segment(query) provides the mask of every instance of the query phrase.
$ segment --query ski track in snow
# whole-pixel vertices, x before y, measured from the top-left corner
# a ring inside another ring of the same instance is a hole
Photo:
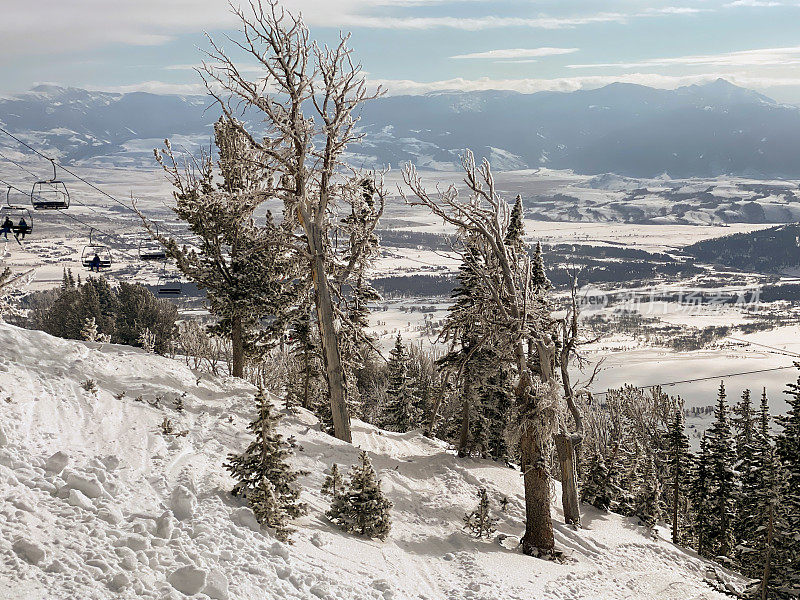
[[[322,434],[314,416],[301,410],[284,419],[282,434],[296,438],[294,464],[310,473],[300,479],[311,513],[297,521],[293,544],[283,544],[256,523],[252,512],[227,492],[233,484],[222,464],[227,454],[245,447],[254,388],[241,380],[203,375],[201,379],[182,363],[123,346],[67,341],[0,323],[0,531],[0,598],[11,600],[81,600],[114,598],[244,600],[254,599],[393,600],[665,599],[726,597],[709,586],[709,563],[666,542],[667,532],[659,529],[655,538],[631,520],[585,507],[585,529],[575,530],[558,522],[560,511],[554,498],[555,535],[565,557],[561,564],[522,556],[517,545],[523,526],[524,504],[521,473],[486,460],[456,459],[444,443],[415,433],[389,433],[354,420],[354,446]],[[323,516],[329,501],[318,493],[326,470],[335,461],[346,469],[356,461],[359,447],[368,450],[393,507],[393,528],[387,543],[342,534]],[[463,514],[475,507],[478,487],[488,488],[505,541],[474,540],[461,530]],[[159,426],[166,415],[184,436],[163,436]],[[503,494],[510,498],[506,513],[500,512],[495,501]],[[183,413],[176,412],[173,401],[185,392]],[[88,378],[97,382],[95,394],[81,387]],[[733,585],[741,581],[726,573]]]

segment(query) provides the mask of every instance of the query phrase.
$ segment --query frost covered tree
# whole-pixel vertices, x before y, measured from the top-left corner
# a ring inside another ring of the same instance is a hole
[[[778,597],[800,597],[800,376],[796,382],[788,384],[786,392],[789,409],[786,414],[776,417],[777,424],[782,428],[776,438],[775,449],[782,473],[779,485],[780,502],[775,508],[775,543],[776,549],[774,558],[773,577],[780,583]]]
[[[552,556],[555,546],[550,510],[550,475],[547,464],[548,449],[559,420],[561,399],[554,366],[556,348],[552,333],[553,323],[546,305],[531,285],[529,256],[506,242],[512,207],[497,194],[491,169],[487,161],[478,166],[472,153],[467,151],[462,160],[468,196],[463,199],[454,185],[430,195],[414,167],[408,164],[403,171],[404,182],[412,195],[405,198],[410,204],[424,206],[458,231],[462,241],[462,256],[473,251],[479,258],[474,266],[477,282],[475,303],[450,330],[457,340],[458,328],[471,323],[471,315],[481,324],[475,353],[483,346],[491,347],[507,366],[515,369],[515,413],[516,437],[519,441],[526,499],[526,531],[522,541],[523,552],[532,555]]]
[[[724,383],[720,382],[714,421],[707,432],[708,442],[708,453],[707,476],[708,486],[707,549],[710,556],[730,556],[734,547],[734,526],[738,478],[734,466],[736,459],[736,450],[729,420],[727,398]]]
[[[406,432],[420,425],[420,416],[417,410],[416,391],[409,373],[409,359],[402,340],[401,334],[398,333],[388,361],[388,375],[387,400],[382,421],[384,428],[399,432]]]
[[[334,498],[343,490],[343,479],[337,464],[333,463],[329,473],[326,477],[321,488],[321,493],[325,495],[329,495]]]
[[[81,332],[82,337],[85,341],[94,342],[98,339],[98,330],[96,322],[95,317],[87,317],[84,322],[84,326]]]
[[[193,245],[180,244],[178,238],[167,236],[140,214],[151,235],[161,243],[182,274],[205,291],[210,310],[218,319],[212,331],[230,338],[232,352],[231,375],[242,378],[247,352],[254,353],[265,341],[260,322],[267,317],[274,319],[274,330],[282,331],[285,310],[298,293],[294,281],[293,261],[283,242],[281,233],[268,212],[263,226],[255,222],[255,212],[272,194],[270,188],[272,173],[265,154],[242,132],[243,124],[230,114],[215,122],[214,139],[218,155],[216,170],[212,155],[206,154],[181,166],[168,139],[163,151],[155,150],[155,156],[174,188],[175,214],[186,223],[194,238]]]
[[[273,527],[281,538],[285,539],[290,532],[289,521],[306,513],[308,507],[299,500],[300,492],[296,485],[296,480],[302,473],[291,468],[287,461],[290,452],[282,435],[277,432],[276,427],[282,416],[274,412],[274,408],[262,389],[255,397],[256,418],[249,424],[248,429],[255,437],[242,454],[230,454],[225,467],[236,481],[232,491],[233,496],[242,496],[246,498],[260,523]]]
[[[485,537],[490,538],[496,530],[496,525],[499,520],[491,515],[489,499],[486,488],[480,488],[478,495],[479,502],[476,508],[472,511],[464,515],[464,529],[468,530],[478,538]]]
[[[691,520],[693,536],[695,540],[698,553],[703,556],[707,556],[710,505],[709,504],[710,489],[709,474],[709,446],[708,435],[704,432],[700,444],[700,452],[694,457],[689,493],[691,504]]]
[[[584,466],[583,483],[581,490],[581,498],[587,503],[592,505],[601,510],[608,510],[610,507],[615,497],[611,474],[607,466],[603,455],[599,452],[592,452],[589,456]]]
[[[359,463],[351,468],[347,485],[334,498],[330,509],[326,514],[335,523],[345,531],[367,537],[385,540],[391,528],[391,517],[390,512],[392,504],[383,494],[380,488],[380,484],[367,453],[363,450],[359,456]]]
[[[668,435],[668,467],[671,491],[671,505],[672,541],[677,544],[682,543],[681,525],[686,516],[685,504],[686,490],[690,464],[689,441],[685,431],[684,414],[682,405],[675,413]]]
[[[636,503],[635,514],[645,526],[652,528],[661,517],[661,493],[659,480],[658,480],[654,461],[652,456],[648,456],[644,462],[641,478],[642,483],[636,496]]]
[[[365,199],[364,174],[348,172],[342,154],[364,135],[356,127],[360,106],[382,92],[368,92],[362,68],[355,62],[345,34],[333,47],[314,43],[302,18],[284,11],[276,0],[250,2],[250,10],[232,9],[241,25],[241,39],[231,41],[237,53],[258,66],[261,72],[253,78],[221,46],[213,42],[200,71],[208,91],[231,122],[237,107],[246,107],[266,133],[257,135],[237,120],[236,129],[262,157],[273,173],[272,195],[284,203],[282,227],[305,281],[312,287],[335,436],[347,442],[352,441],[348,405],[348,388],[340,341],[354,332],[344,299],[374,254],[374,230],[383,210],[386,193],[379,176],[370,176],[372,189]],[[336,220],[355,210],[359,217],[348,224]],[[339,244],[339,231],[348,242]]]

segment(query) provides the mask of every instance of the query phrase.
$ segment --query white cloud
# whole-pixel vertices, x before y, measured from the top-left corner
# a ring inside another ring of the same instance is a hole
[[[779,2],[763,0],[736,0],[736,1],[728,3],[723,6],[728,7],[771,7],[784,6],[784,2]]]
[[[800,46],[793,47],[774,48],[739,51],[716,54],[687,56],[667,58],[650,59],[632,62],[581,64],[566,65],[572,69],[607,68],[613,67],[625,69],[678,66],[701,66],[734,67],[752,66],[765,67],[770,66],[781,67],[800,64]]]
[[[452,59],[510,59],[508,60],[534,58],[558,55],[570,54],[578,51],[578,48],[567,48],[541,47],[539,48],[533,48],[499,49],[487,51],[456,55],[449,57]]]

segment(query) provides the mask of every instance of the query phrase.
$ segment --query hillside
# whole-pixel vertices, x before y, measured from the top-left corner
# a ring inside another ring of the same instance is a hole
[[[684,248],[684,252],[702,261],[740,270],[764,273],[773,273],[788,269],[794,269],[800,266],[800,225],[788,224],[746,233],[740,233],[697,242]]]
[[[463,148],[472,148],[479,157],[488,157],[496,171],[535,168],[569,169],[582,174],[614,173],[636,177],[656,177],[665,173],[674,178],[732,176],[800,178],[800,156],[793,150],[800,133],[800,110],[723,80],[669,90],[617,83],[591,90],[526,94],[505,91],[445,92],[414,96],[387,96],[364,105],[359,125],[367,135],[362,143],[349,149],[353,166],[394,166],[410,161],[423,168],[448,169],[458,164]],[[166,136],[191,149],[209,143],[211,124],[219,115],[206,96],[176,96],[139,93],[116,94],[45,85],[24,94],[0,100],[0,123],[6,128],[58,153],[65,162],[89,160],[94,164],[153,166],[152,151]],[[261,118],[252,117],[251,125],[257,128]]]
[[[0,441],[0,597],[15,600],[137,598],[178,599],[187,597],[177,587],[199,599],[232,600],[303,598],[342,599],[612,599],[725,598],[711,587],[718,577],[737,587],[742,581],[668,542],[663,528],[653,540],[635,521],[584,507],[586,529],[575,531],[557,523],[561,512],[555,509],[557,546],[566,552],[563,565],[523,556],[515,547],[522,529],[523,503],[520,473],[489,461],[457,459],[443,444],[414,433],[394,434],[354,421],[354,446],[323,435],[311,414],[301,411],[284,419],[283,434],[295,437],[295,464],[311,473],[301,479],[312,512],[299,522],[293,545],[282,544],[257,526],[250,511],[227,493],[232,483],[220,464],[227,453],[244,447],[253,388],[240,380],[214,378],[193,372],[181,363],[128,347],[72,342],[0,323],[1,369]],[[327,503],[318,493],[326,469],[334,462],[351,465],[360,447],[369,452],[393,506],[393,529],[387,543],[340,534],[323,516]],[[510,508],[501,517],[499,532],[508,536],[503,542],[478,542],[461,531],[461,516],[474,505],[478,486],[486,486],[493,500],[507,494]],[[185,436],[164,436],[158,427],[166,415]],[[97,383],[94,394],[81,385],[89,379]],[[176,411],[174,400],[183,395],[184,411]]]

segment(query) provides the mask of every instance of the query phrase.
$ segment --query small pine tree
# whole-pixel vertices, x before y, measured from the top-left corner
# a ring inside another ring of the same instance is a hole
[[[237,482],[232,490],[233,496],[243,496],[247,499],[259,522],[275,528],[277,535],[280,539],[286,539],[291,531],[288,527],[288,520],[301,516],[307,512],[307,506],[299,500],[300,492],[294,485],[301,472],[293,470],[286,462],[290,452],[287,448],[282,436],[276,431],[276,427],[282,416],[274,413],[271,403],[261,389],[255,397],[256,407],[256,417],[247,428],[255,437],[242,454],[230,454],[225,467]]]
[[[331,468],[330,473],[326,476],[321,489],[321,493],[324,495],[328,495],[334,498],[343,490],[343,479],[337,464],[335,462]]]
[[[484,537],[490,538],[496,530],[496,524],[499,520],[491,516],[489,498],[485,488],[480,488],[478,496],[479,500],[478,506],[471,512],[464,515],[463,519],[465,524],[463,528],[468,530],[474,535],[479,538]]]
[[[386,539],[391,528],[390,511],[392,504],[383,494],[380,488],[380,484],[366,451],[362,451],[359,457],[360,463],[350,469],[348,485],[334,498],[330,509],[326,514],[335,523],[345,531],[372,538]]]
[[[546,274],[541,243],[537,242],[532,260],[531,284],[534,290],[536,290],[538,294],[543,294],[552,288],[552,285]]]
[[[700,453],[694,457],[689,492],[691,505],[692,527],[698,553],[705,556],[707,549],[707,538],[709,515],[709,479],[708,475],[709,463],[708,437],[705,432],[701,438]]]
[[[789,409],[786,414],[775,418],[782,430],[776,437],[775,449],[782,473],[778,485],[780,504],[776,507],[775,530],[775,542],[776,546],[773,577],[786,597],[800,596],[800,376],[796,383],[788,384],[786,392]]]
[[[412,382],[408,372],[408,355],[403,345],[400,333],[398,333],[394,347],[391,352],[388,365],[389,377],[387,392],[387,402],[383,419],[384,428],[399,432],[406,432],[419,425],[419,417],[416,407],[416,400]]]
[[[709,507],[708,520],[708,546],[709,556],[730,556],[735,545],[734,538],[735,501],[737,492],[738,478],[734,468],[736,451],[729,420],[725,388],[721,381],[719,390],[714,422],[708,431],[708,502]]]
[[[644,461],[644,469],[642,475],[642,484],[636,496],[636,515],[644,525],[650,528],[654,527],[661,515],[661,505],[660,486],[657,476],[654,462],[652,456],[648,456]]]
[[[670,500],[672,512],[671,516],[672,524],[672,541],[677,544],[681,542],[681,521],[685,516],[685,512],[682,508],[682,495],[689,464],[689,441],[685,431],[683,409],[681,405],[676,411],[668,435],[668,449],[669,453],[668,464],[671,488],[671,496]]]
[[[589,457],[585,467],[583,483],[581,490],[581,498],[587,503],[601,510],[608,510],[614,498],[613,489],[613,485],[611,481],[611,475],[603,456],[598,452],[593,452]]]
[[[82,337],[84,341],[93,342],[97,341],[98,337],[98,330],[96,322],[95,317],[87,317],[84,323],[84,326],[81,332]]]

